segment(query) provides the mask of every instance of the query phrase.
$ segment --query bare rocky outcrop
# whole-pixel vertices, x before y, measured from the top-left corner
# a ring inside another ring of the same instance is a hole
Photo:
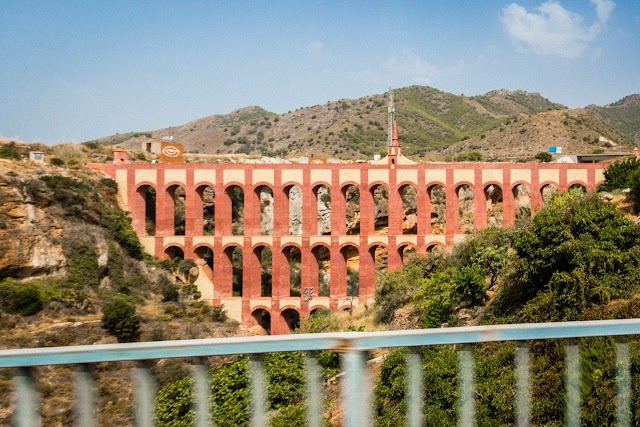
[[[458,191],[459,209],[459,231],[462,233],[471,233],[474,229],[474,196],[473,189],[469,186],[465,184],[460,187]]]

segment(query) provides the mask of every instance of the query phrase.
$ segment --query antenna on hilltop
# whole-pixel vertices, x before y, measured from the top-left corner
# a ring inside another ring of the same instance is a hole
[[[389,94],[388,117],[388,146],[391,146],[393,141],[393,128],[395,116],[394,95],[392,87],[390,85],[389,90]]]

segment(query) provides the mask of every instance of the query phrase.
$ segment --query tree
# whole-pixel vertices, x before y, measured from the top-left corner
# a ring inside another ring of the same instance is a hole
[[[541,162],[551,162],[552,160],[553,159],[551,154],[547,152],[540,152],[535,155],[535,158]]]
[[[118,296],[108,303],[103,308],[102,327],[117,338],[119,342],[132,342],[137,340],[139,336],[140,318],[136,313],[135,305],[127,298],[123,296]]]

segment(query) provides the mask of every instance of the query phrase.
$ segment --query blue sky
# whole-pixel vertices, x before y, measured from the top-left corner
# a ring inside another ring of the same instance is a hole
[[[224,113],[255,104],[277,113],[334,100],[385,92],[389,86],[429,85],[456,94],[475,95],[502,88],[528,90],[572,107],[611,103],[629,94],[640,93],[640,0],[522,0],[510,1],[488,0],[338,1],[311,2],[297,1],[66,1],[0,0],[0,136],[28,141],[82,141],[119,132],[140,131],[181,124],[207,115]]]

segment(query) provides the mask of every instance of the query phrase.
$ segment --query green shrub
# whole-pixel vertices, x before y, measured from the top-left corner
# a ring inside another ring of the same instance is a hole
[[[20,153],[16,150],[15,146],[9,145],[2,145],[4,146],[0,146],[0,158],[8,159],[12,159],[19,160],[21,157]]]
[[[612,163],[603,171],[605,182],[599,186],[598,191],[609,191],[621,188],[628,188],[632,185],[631,178],[634,172],[640,169],[640,162],[634,158],[630,158],[625,160]]]
[[[535,157],[536,159],[542,162],[551,162],[553,158],[551,154],[547,152],[540,152],[535,155]]]
[[[27,316],[36,314],[42,310],[44,306],[39,287],[33,283],[22,283],[12,279],[8,279],[0,283],[0,309],[8,313],[15,314],[19,314]]]
[[[211,319],[216,322],[225,322],[228,318],[227,313],[224,307],[224,304],[222,304],[218,306],[212,306],[211,309]]]
[[[162,302],[178,302],[179,298],[179,287],[175,284],[171,282],[168,278],[163,275],[159,277],[158,283],[162,297]]]
[[[132,342],[137,340],[139,336],[141,319],[136,313],[135,305],[127,298],[122,296],[118,296],[108,303],[103,308],[102,327],[117,338],[119,342]]]
[[[84,244],[76,248],[71,249],[71,253],[68,259],[68,263],[67,280],[70,286],[77,288],[81,288],[85,286],[94,287],[98,287],[100,282],[99,271],[98,256],[94,247],[88,244]]]

